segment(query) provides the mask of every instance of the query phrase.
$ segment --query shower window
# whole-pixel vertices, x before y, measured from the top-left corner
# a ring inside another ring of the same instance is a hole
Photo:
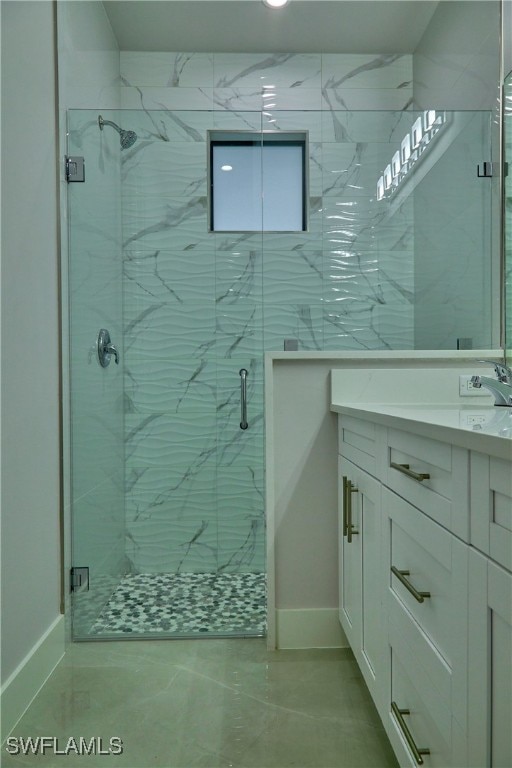
[[[209,221],[209,231],[235,232],[239,231],[294,232],[307,231],[307,175],[306,171],[307,137],[305,132],[260,134],[248,132],[229,133],[213,131],[209,133],[209,190],[210,194]]]

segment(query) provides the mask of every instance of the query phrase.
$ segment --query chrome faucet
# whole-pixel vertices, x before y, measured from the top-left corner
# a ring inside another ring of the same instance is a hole
[[[495,401],[494,405],[499,406],[512,406],[512,370],[504,364],[496,361],[488,360],[482,360],[478,362],[494,365],[496,375],[496,379],[492,379],[488,377],[475,375],[471,378],[472,387],[479,388],[483,387],[487,389],[494,395]]]

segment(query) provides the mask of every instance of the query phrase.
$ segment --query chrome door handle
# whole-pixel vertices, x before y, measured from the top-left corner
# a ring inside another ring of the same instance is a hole
[[[241,415],[240,428],[245,431],[248,427],[247,414],[247,378],[248,372],[245,368],[241,368],[239,372],[240,377],[241,395]]]

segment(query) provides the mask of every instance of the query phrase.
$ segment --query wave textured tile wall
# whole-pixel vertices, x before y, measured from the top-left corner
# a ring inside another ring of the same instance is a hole
[[[393,219],[386,218],[374,199],[376,181],[400,137],[404,111],[410,107],[412,62],[409,56],[282,54],[211,54],[123,52],[121,56],[123,122],[138,134],[140,140],[122,156],[124,280],[128,554],[135,572],[184,571],[264,571],[263,426],[263,351],[283,349],[284,338],[297,338],[300,349],[369,349],[413,347],[411,209],[405,203]],[[309,229],[299,233],[209,233],[207,223],[207,130],[308,131],[309,143]],[[240,430],[240,368],[247,368],[249,430]]]

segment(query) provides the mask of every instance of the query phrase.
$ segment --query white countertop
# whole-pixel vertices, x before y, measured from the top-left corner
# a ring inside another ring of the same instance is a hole
[[[441,403],[427,404],[409,403],[404,405],[379,403],[345,402],[339,398],[331,402],[331,411],[365,419],[393,428],[402,429],[435,439],[442,439],[459,446],[512,461],[512,407],[498,407],[491,405]]]

